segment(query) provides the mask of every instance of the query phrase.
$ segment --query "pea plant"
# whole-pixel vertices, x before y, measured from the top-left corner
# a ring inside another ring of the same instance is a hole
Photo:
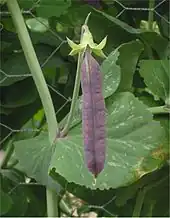
[[[144,0],[139,1],[113,0],[37,0],[2,0],[1,5],[1,68],[0,74],[1,104],[1,116],[0,129],[1,133],[0,170],[1,184],[0,201],[0,216],[11,216],[80,217],[84,216],[107,217],[138,217],[142,216],[151,217],[158,216],[169,217],[169,116],[170,112],[169,69],[169,34],[168,1]]]

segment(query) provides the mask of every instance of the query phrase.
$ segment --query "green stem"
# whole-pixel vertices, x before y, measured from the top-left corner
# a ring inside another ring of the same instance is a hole
[[[69,130],[69,128],[71,124],[72,119],[74,114],[76,103],[78,97],[80,85],[80,81],[81,73],[80,75],[81,66],[83,59],[83,55],[85,54],[81,52],[80,54],[79,52],[78,59],[77,67],[76,76],[74,88],[72,100],[71,106],[67,121],[65,126],[63,130],[62,131],[61,135],[63,136],[67,134]]]
[[[159,107],[154,107],[148,108],[151,113],[154,114],[166,114],[170,113],[170,109],[165,106],[157,106]]]
[[[57,217],[59,216],[58,211],[58,206],[59,202],[58,201],[59,199],[57,194],[53,191],[49,189],[46,189],[46,196],[47,200],[46,198],[47,206],[47,211],[48,217]]]
[[[71,124],[75,109],[76,103],[78,97],[80,86],[81,71],[81,67],[85,51],[86,50],[79,52],[77,65],[76,76],[74,88],[72,100],[71,106],[67,121],[65,126],[63,130],[62,131],[61,135],[63,136],[67,134],[69,130],[69,128]],[[88,21],[90,14],[91,13],[89,13],[86,18],[84,25],[86,25]],[[81,31],[81,35],[80,44],[82,39],[83,33],[83,27]]]
[[[9,160],[10,159],[14,149],[13,145],[13,141],[10,141],[8,145],[7,150],[6,149],[5,154],[2,161],[0,165],[0,169],[8,167],[7,166],[7,164]]]
[[[25,55],[26,60],[33,77],[35,83],[41,99],[46,116],[49,131],[49,137],[51,144],[54,141],[59,130],[58,125],[56,118],[55,111],[54,109],[52,100],[44,77],[40,66],[35,52],[28,32],[21,12],[17,2],[16,0],[8,0],[7,3],[8,8],[11,13],[18,35],[21,44]]]
[[[140,215],[144,199],[146,191],[143,189],[141,189],[141,191],[140,189],[137,197],[135,206],[132,217],[140,217]]]
[[[23,49],[27,63],[31,72],[38,91],[42,102],[46,117],[48,126],[49,138],[51,144],[53,143],[59,131],[58,125],[52,100],[44,77],[39,63],[35,52],[28,32],[25,24],[24,19],[20,10],[17,0],[7,0],[7,4],[8,8],[11,13],[12,18],[18,34],[19,39]],[[48,217],[57,217],[58,215],[58,199],[56,193],[52,191],[47,189],[46,194],[47,192],[47,211]]]
[[[68,216],[72,216],[72,211],[69,207],[65,202],[64,200],[61,200],[59,206],[60,204],[60,208],[62,211],[64,213]]]
[[[154,14],[154,10],[155,0],[149,0],[149,7],[150,11],[149,9],[148,20],[148,28],[151,32],[153,30],[153,26]]]

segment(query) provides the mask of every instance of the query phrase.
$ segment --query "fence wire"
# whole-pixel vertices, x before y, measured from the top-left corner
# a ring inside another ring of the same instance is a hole
[[[118,0],[111,0],[109,1],[113,2],[113,8],[115,3],[119,5],[121,9],[119,13],[117,14],[116,18],[120,18],[121,15],[126,11],[153,11],[154,14],[158,16],[162,19],[169,25],[170,23],[165,17],[161,15],[159,11],[158,12],[159,7],[166,3],[169,0],[164,0],[157,2],[153,8],[142,8],[130,7],[124,4],[122,1]],[[24,132],[38,132],[42,130],[36,128],[27,129],[29,128],[15,129],[14,129],[9,126],[8,125],[1,122],[0,121],[0,126],[9,130],[9,132],[2,140],[1,138],[0,144],[4,143],[13,133]],[[66,42],[66,39],[61,37],[55,32],[50,28],[48,28],[48,31],[56,38],[61,42],[59,44],[51,53],[41,65],[42,70],[49,61],[58,51]],[[64,96],[64,95],[57,90],[55,86],[54,88],[51,84],[47,83],[48,87],[54,92],[58,95],[63,98],[64,102],[64,104],[56,111],[56,115],[62,110],[66,107],[67,104],[71,102],[71,96],[69,97]],[[3,77],[0,81],[0,85],[1,84],[6,80],[10,78],[14,78],[23,77],[25,78],[33,76],[29,73],[27,73],[20,75],[14,74],[10,74],[6,73],[3,69],[0,69],[0,72]],[[105,207],[112,203],[115,199],[114,195],[109,201],[104,204],[100,206],[92,205],[89,206],[89,208],[94,209],[99,209],[102,211],[106,212],[112,216],[115,214],[111,214]],[[26,11],[22,10],[23,14],[31,16],[31,17],[37,19],[42,25],[46,25],[45,24],[36,18],[32,11],[36,8],[38,3],[39,3],[39,0],[38,1],[34,3],[32,7],[28,10]],[[10,16],[10,13],[7,11],[2,11],[1,14],[3,15]],[[4,30],[3,29],[3,25],[4,24],[0,23],[0,31]],[[110,4],[111,6],[112,8],[112,4]]]

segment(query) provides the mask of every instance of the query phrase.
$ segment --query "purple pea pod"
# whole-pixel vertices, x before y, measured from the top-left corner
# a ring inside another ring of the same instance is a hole
[[[94,59],[90,52],[86,51],[81,68],[81,76],[82,98],[83,102],[82,107],[82,124],[84,144],[85,159],[87,167],[89,170],[96,178],[99,173],[103,170],[105,161],[105,105],[104,98],[102,94],[102,81],[99,63]]]

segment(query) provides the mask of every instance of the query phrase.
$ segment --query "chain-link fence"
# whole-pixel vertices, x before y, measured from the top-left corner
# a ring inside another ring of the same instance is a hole
[[[118,5],[119,9],[115,17],[121,19],[125,12],[129,11],[130,12],[138,12],[140,13],[145,12],[149,13],[151,11],[153,12],[154,16],[158,16],[162,19],[169,25],[170,23],[166,17],[161,14],[160,8],[166,4],[167,4],[168,0],[156,1],[153,7],[142,7],[138,8],[133,6],[133,2],[129,3],[129,1],[122,1],[116,0],[112,1],[110,0],[109,7],[113,8]],[[22,9],[24,17],[34,18],[44,26],[52,36],[57,39],[58,45],[55,49],[51,51],[45,59],[41,62],[41,66],[42,70],[44,69],[49,62],[55,58],[55,54],[63,49],[67,42],[65,37],[59,34],[47,24],[46,24],[40,19],[35,16],[34,11],[40,1],[36,1],[29,10]],[[46,131],[38,128],[30,128],[24,127],[17,129],[13,128],[8,122],[5,122],[6,118],[2,118],[0,124],[1,128],[2,136],[0,140],[1,145],[5,144],[10,138],[14,133],[24,132],[30,134],[31,131],[37,133],[40,131]],[[18,74],[15,72],[13,72],[13,66],[11,66],[7,73],[2,67],[0,70],[1,76],[0,81],[1,87],[6,87],[5,83],[10,84],[11,79],[14,81],[20,81],[33,76],[28,72],[23,72]],[[64,95],[62,91],[54,85],[47,80],[48,86],[53,95],[58,95],[61,103],[60,106],[56,111],[57,116],[66,106],[68,109],[71,102],[72,94],[71,92],[69,95]],[[2,41],[3,39],[3,33],[4,29],[12,29],[13,32],[13,27],[9,27],[5,21],[5,25],[2,18],[10,19],[11,15],[7,10],[1,10],[1,17],[0,30],[2,34]],[[111,214],[108,210],[105,209],[108,204],[112,203],[112,201],[116,198],[114,197],[108,201],[104,204],[100,206],[89,206],[90,208],[99,209],[105,211],[112,216],[115,214]],[[9,112],[1,112],[1,115],[5,117]],[[2,108],[0,109],[2,110],[4,109],[3,100],[1,103]],[[8,108],[10,115],[11,108]],[[16,53],[21,51],[13,51]],[[20,113],[15,116],[20,116]],[[21,94],[22,96],[22,90],[20,90]],[[3,43],[2,46],[6,46]],[[6,60],[6,57],[3,58]]]
[[[133,7],[133,4],[129,4],[131,5],[129,6],[122,1],[115,0],[113,5],[111,1],[110,6],[113,7],[117,4],[119,5],[121,9],[120,9],[118,15],[117,13],[116,18],[120,18],[121,15],[126,11],[135,11],[146,12],[153,11],[155,15],[159,16],[162,19],[169,25],[170,23],[164,16],[162,16],[160,11],[159,10],[160,7],[168,1],[166,0],[159,1],[151,8],[139,8]],[[34,15],[32,11],[34,10],[37,5],[39,1],[36,1],[30,9],[25,11],[23,10],[22,9],[24,17],[25,16],[31,16],[47,28],[51,35],[52,35],[60,41],[60,42],[57,48],[52,51],[51,53],[41,65],[42,70],[49,61],[56,53],[66,42],[66,39],[61,37],[48,26]],[[21,74],[23,75],[19,74],[18,75],[12,72],[10,72],[10,74],[2,69],[0,69],[1,75],[0,85],[1,84],[3,84],[7,79],[16,78],[25,78],[33,76],[28,72]],[[1,140],[1,144],[5,142],[11,135],[13,133],[14,133],[22,131],[40,131],[37,129],[14,129],[7,125],[8,124],[0,123],[0,126],[5,128],[9,130],[9,133],[2,139]],[[71,102],[71,95],[70,98],[66,97],[50,84],[47,83],[49,88],[50,89],[58,95],[60,95],[63,99],[65,102],[56,112],[57,115],[67,104],[67,103]],[[10,17],[10,13],[7,11],[3,11],[1,12],[1,16],[2,20],[4,15]],[[1,32],[3,29],[3,23],[0,23],[1,27]]]

